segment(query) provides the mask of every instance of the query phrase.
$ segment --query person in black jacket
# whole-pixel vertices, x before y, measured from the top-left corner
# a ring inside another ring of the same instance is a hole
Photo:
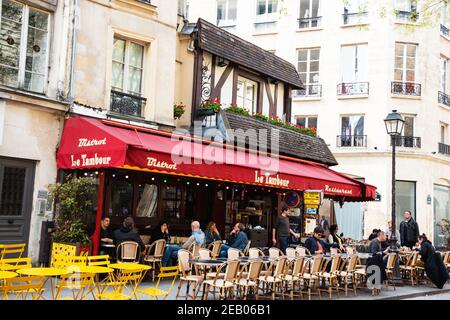
[[[313,236],[309,238],[305,241],[305,247],[309,250],[311,254],[323,254],[332,247],[336,248],[340,246],[336,243],[331,244],[327,243],[321,239],[324,232],[324,230],[320,227],[316,227],[313,232]]]
[[[137,232],[133,230],[134,225],[134,221],[132,217],[128,217],[124,219],[123,224],[121,228],[114,231],[114,243],[116,247],[117,248],[119,244],[125,241],[133,241],[139,244],[142,253],[145,248],[145,245]]]
[[[168,226],[167,222],[163,221],[160,221],[158,225],[155,229],[152,230],[151,237],[151,244],[156,241],[159,240],[164,239],[168,244],[170,241],[170,237],[169,233]]]
[[[405,246],[411,248],[417,243],[419,235],[419,228],[417,222],[415,222],[411,215],[411,211],[405,211],[405,220],[401,222],[399,230],[400,232],[401,242],[401,246]]]
[[[425,265],[425,270],[426,274],[435,285],[441,290],[445,284],[449,279],[449,274],[443,262],[441,255],[435,251],[435,249],[431,242],[428,240],[425,234],[422,234],[419,238],[417,243],[420,247],[420,253],[421,259]]]
[[[215,222],[209,222],[205,231],[205,244],[208,245],[215,241],[221,241],[221,237]]]

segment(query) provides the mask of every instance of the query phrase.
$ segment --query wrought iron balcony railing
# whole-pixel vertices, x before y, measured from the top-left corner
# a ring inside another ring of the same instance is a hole
[[[340,135],[338,136],[337,137],[337,147],[367,147],[367,135]]]
[[[419,137],[401,136],[399,136],[395,138],[396,142],[396,146],[400,147],[413,148],[421,148],[421,138]],[[392,139],[391,141],[391,147],[392,145]]]
[[[391,83],[391,93],[398,95],[415,96],[421,96],[421,84],[409,82],[397,82],[395,81]]]
[[[440,31],[441,35],[448,37],[449,37],[449,30],[445,25],[441,24],[440,25]]]
[[[146,98],[114,90],[111,90],[111,103],[110,108],[111,112],[117,113],[123,115],[139,117],[142,117],[144,108],[146,103]]]
[[[357,24],[366,23],[368,18],[368,12],[357,12],[355,13],[345,13],[342,15],[343,19],[343,23],[344,25],[353,24]]]
[[[321,97],[322,95],[322,85],[320,84],[304,84],[305,88],[303,89],[294,90],[293,93],[294,97]]]
[[[152,0],[135,0],[142,3],[149,4],[149,5],[152,4]]]
[[[439,91],[438,94],[438,103],[445,105],[450,107],[450,95],[447,94],[443,92]]]
[[[439,153],[447,155],[450,155],[450,145],[445,144],[443,143],[439,143],[438,145],[438,149]]]
[[[309,28],[321,27],[321,21],[322,17],[320,16],[318,17],[300,18],[298,20],[300,29]]]
[[[403,22],[409,22],[407,23],[417,22],[419,18],[419,13],[416,11],[397,11],[396,16],[397,20]]]
[[[368,95],[369,93],[369,83],[367,82],[356,82],[354,83],[342,83],[338,84],[337,89],[337,95],[341,96],[344,95]]]

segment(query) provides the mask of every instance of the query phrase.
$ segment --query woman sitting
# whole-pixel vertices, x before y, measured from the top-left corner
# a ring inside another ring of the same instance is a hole
[[[205,231],[205,244],[208,245],[215,241],[221,241],[221,237],[215,222],[209,222]]]
[[[330,226],[330,233],[327,240],[329,244],[337,243],[340,250],[343,251],[344,251],[344,239],[340,236],[338,234],[338,225],[336,224],[334,224]]]

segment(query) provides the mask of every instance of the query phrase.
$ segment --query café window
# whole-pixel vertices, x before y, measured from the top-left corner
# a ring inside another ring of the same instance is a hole
[[[183,215],[181,211],[182,197],[182,191],[181,186],[173,185],[167,185],[162,187],[162,204],[163,216],[166,218],[175,218],[179,219]]]
[[[132,215],[133,193],[133,186],[130,180],[128,175],[118,177],[118,176],[113,178],[111,186],[111,197],[110,216],[115,217],[120,217],[124,218],[128,216]]]
[[[18,2],[7,0],[0,0],[0,84],[39,93],[44,93],[46,87],[48,71],[48,53],[49,31],[49,14]]]
[[[142,183],[144,184],[139,184],[138,188],[139,194],[138,204],[136,210],[136,216],[138,217],[153,218],[157,216],[158,192],[158,185],[152,184]]]
[[[404,181],[396,180],[396,219],[397,229],[401,222],[405,220],[404,214],[407,210],[411,212],[413,218],[416,219],[416,181]]]
[[[257,92],[258,84],[255,82],[245,78],[239,76],[237,86],[237,105],[241,107],[245,108],[253,113],[257,111]]]
[[[301,127],[308,128],[317,128],[317,121],[318,117],[316,116],[311,116],[307,117],[297,117],[296,120],[297,125]]]

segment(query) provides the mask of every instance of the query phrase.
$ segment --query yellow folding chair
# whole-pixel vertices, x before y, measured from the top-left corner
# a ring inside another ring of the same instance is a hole
[[[70,274],[62,275],[60,281],[57,286],[56,300],[85,300],[88,295],[91,294],[94,300],[96,299],[93,288],[94,286],[94,274],[86,273],[74,273]],[[70,290],[72,297],[67,297],[61,298],[64,289]]]
[[[163,296],[165,300],[166,299],[172,290],[176,279],[178,277],[179,271],[177,266],[173,266],[175,267],[162,267],[160,268],[160,272],[157,277],[158,278],[156,286],[140,290],[138,290],[138,293],[149,296],[151,298],[157,298]],[[163,290],[159,288],[160,283],[162,279],[166,279],[169,278],[173,278],[170,286],[168,290]]]
[[[0,260],[0,270],[5,271],[15,271],[21,269],[27,268],[31,268],[32,266],[31,262],[32,258],[13,258],[9,259],[6,259]]]
[[[23,244],[6,244],[0,245],[0,260],[2,260],[8,258],[21,258],[25,249],[26,243],[21,243]]]
[[[51,257],[51,261],[50,265],[53,266],[54,262],[55,256],[63,256],[61,255],[68,256],[75,256],[76,254],[76,246],[63,244],[54,242],[52,245]]]
[[[9,295],[13,295],[13,299],[16,300],[20,299],[25,300],[31,295],[32,300],[37,300],[41,298],[44,291],[45,278],[38,276],[25,276],[23,277],[17,277],[5,280],[5,285],[0,288],[3,292],[3,296],[5,300],[9,299]]]
[[[130,300],[133,298],[138,299],[136,292],[142,278],[145,274],[145,270],[121,270],[118,276],[110,282],[106,282],[104,290],[97,295],[100,300]],[[113,289],[109,292],[108,289]],[[123,293],[125,292],[128,290],[128,293]]]
[[[100,255],[96,256],[87,256],[87,265],[90,266],[102,266],[106,267],[109,266],[110,262],[110,258],[109,255]]]

